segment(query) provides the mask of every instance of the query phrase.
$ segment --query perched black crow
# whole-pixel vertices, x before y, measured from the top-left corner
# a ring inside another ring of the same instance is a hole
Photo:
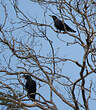
[[[33,80],[32,80],[31,76],[27,75],[23,75],[23,76],[26,80],[25,89],[26,87],[27,93],[29,98],[33,101],[35,100],[36,90],[36,82]]]
[[[58,28],[56,29],[61,31],[59,32],[64,31],[75,32],[77,31],[75,31],[69,27],[66,23],[64,23],[55,16],[50,16],[53,18],[55,27]]]

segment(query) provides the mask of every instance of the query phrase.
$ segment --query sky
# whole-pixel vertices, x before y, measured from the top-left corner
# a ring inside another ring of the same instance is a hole
[[[56,57],[67,58],[71,58],[75,60],[79,61],[79,63],[83,63],[82,62],[84,51],[78,44],[73,45],[69,46],[66,46],[66,41],[71,42],[75,40],[68,35],[66,34],[58,34],[56,33],[51,29],[47,27],[47,35],[50,40],[51,40],[55,51],[55,55]],[[30,2],[32,1],[30,0],[18,0],[18,7],[27,15],[25,16],[29,16],[30,20],[34,21],[35,18],[39,23],[45,23],[44,12],[45,9],[46,13],[45,12],[46,19],[46,24],[51,25],[53,28],[54,26],[53,21],[51,17],[48,15],[53,15],[53,13],[52,12],[47,10],[47,6],[45,3],[46,8],[42,7],[38,4]],[[80,68],[77,67],[70,62],[66,62],[63,67],[59,67],[63,70],[62,71],[60,74],[65,74],[67,77],[67,74],[70,78],[71,76],[71,80],[74,81],[79,77]],[[47,41],[43,39],[37,38],[38,43],[38,47],[35,48],[40,55],[45,56],[50,55],[51,52],[50,51],[49,45]],[[54,94],[54,102],[56,103],[58,110],[72,110],[69,106],[64,103]],[[18,20],[15,15],[15,13],[13,9],[11,8],[13,8],[10,4],[10,3],[5,0],[7,4],[8,13],[9,15],[8,20],[13,22],[15,21],[17,22]],[[31,46],[36,45],[34,43],[31,45],[32,42],[30,41],[28,41],[28,37],[25,35],[24,35],[23,31],[18,31],[20,30],[13,32],[14,37],[19,37],[16,39],[20,40],[18,39],[22,40],[24,38],[25,41],[23,42],[27,43],[27,40]],[[48,98],[48,94],[46,94],[49,89],[46,84],[44,87],[36,90],[43,95],[47,98]],[[75,30],[76,29],[74,24],[72,22],[68,21],[65,20],[65,21],[69,26]],[[0,24],[2,24],[4,22],[3,19],[4,16],[3,11],[0,13],[1,21],[0,19]],[[14,65],[18,64],[18,63],[15,57],[12,58],[13,62],[13,65]],[[9,24],[11,23],[7,23],[5,27],[7,29],[13,28],[11,27],[13,26]],[[63,95],[63,90],[62,86],[60,87],[59,85],[55,85],[62,93]],[[56,14],[60,13],[55,9],[57,8],[53,6],[52,11]],[[9,58],[10,52],[6,54],[6,58],[10,59]],[[24,32],[26,30],[32,31],[31,30],[30,26],[28,29],[24,28]],[[91,110],[95,110],[95,106],[91,106],[91,105],[89,106],[93,109]],[[33,110],[41,110],[38,108],[30,108]],[[17,26],[22,25],[18,23],[18,24],[14,25]],[[62,78],[61,81],[62,82],[66,81]],[[62,66],[60,63],[57,67]],[[38,51],[41,47],[41,51],[40,52]],[[17,69],[13,66],[14,70]],[[93,77],[95,76],[91,76],[92,77],[91,79],[95,78]],[[74,75],[76,77],[73,77],[73,73]],[[10,37],[7,39],[11,39]],[[35,25],[34,28],[35,30]],[[38,85],[38,80],[37,83]],[[96,102],[91,102],[94,103]],[[0,8],[2,8],[1,6]],[[66,94],[65,92],[64,94]],[[36,98],[38,98],[37,96]]]

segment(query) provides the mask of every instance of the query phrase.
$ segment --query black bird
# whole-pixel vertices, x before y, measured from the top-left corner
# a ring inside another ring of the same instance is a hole
[[[36,82],[33,80],[32,80],[31,76],[27,75],[23,75],[23,76],[26,80],[25,89],[26,87],[27,94],[29,98],[33,101],[35,100],[36,90]]]
[[[64,23],[55,16],[53,16],[49,15],[53,18],[54,22],[54,24],[58,31],[59,29],[61,33],[61,31],[67,31],[76,33],[75,32],[77,31],[75,31],[69,27],[66,23]]]

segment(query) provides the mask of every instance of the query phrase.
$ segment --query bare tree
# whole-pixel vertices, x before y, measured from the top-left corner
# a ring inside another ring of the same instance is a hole
[[[96,83],[95,85],[96,80],[95,76],[96,76],[96,20],[96,2],[93,0],[49,0],[26,0],[28,1],[22,0],[0,0],[0,8],[1,12],[0,17],[0,67],[0,103],[2,109],[9,110],[13,109],[20,110],[22,109],[27,110],[36,108],[44,110],[84,110],[95,110],[96,100]],[[33,103],[27,96],[26,91],[24,87],[24,80],[21,76],[25,74],[29,74],[36,82],[37,86],[36,99]],[[54,27],[52,18],[48,15],[54,15],[61,19],[63,23],[65,22],[76,31],[76,33],[64,32],[60,32]]]

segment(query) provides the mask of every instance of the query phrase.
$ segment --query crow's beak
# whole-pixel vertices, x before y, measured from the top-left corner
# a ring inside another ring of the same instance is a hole
[[[23,78],[25,78],[25,75],[20,76]]]
[[[51,17],[52,17],[52,15],[48,15]]]

